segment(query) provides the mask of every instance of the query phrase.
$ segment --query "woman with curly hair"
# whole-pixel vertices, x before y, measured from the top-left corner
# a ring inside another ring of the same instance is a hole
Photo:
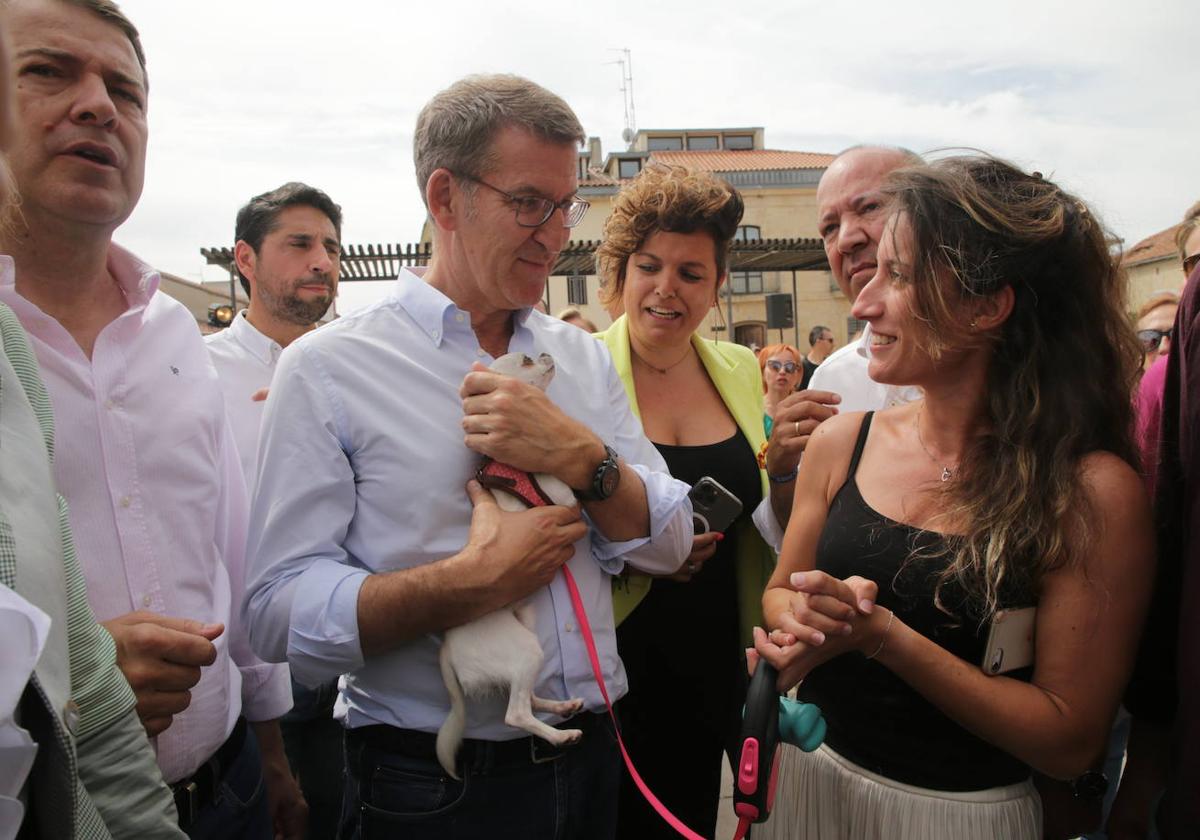
[[[1031,769],[1065,780],[1082,776],[1101,756],[1133,659],[1153,577],[1151,522],[1131,440],[1131,390],[1142,355],[1123,306],[1123,283],[1100,224],[1084,204],[1048,181],[988,157],[965,157],[897,171],[886,186],[894,210],[879,247],[877,273],[854,303],[853,314],[872,326],[870,376],[878,382],[921,386],[925,398],[902,408],[837,416],[819,426],[804,455],[780,562],[762,601],[770,635],[755,629],[757,652],[780,669],[780,688],[799,685],[800,698],[821,704],[829,727],[824,747],[812,754],[787,751],[776,814],[754,837],[1041,838],[1041,806],[1030,780]],[[985,653],[989,631],[1007,611],[1035,606],[1031,665],[1010,670]]]
[[[764,442],[762,386],[757,360],[747,347],[704,339],[696,334],[726,278],[728,249],[743,213],[740,194],[716,177],[679,168],[651,165],[618,195],[597,257],[607,304],[619,299],[625,312],[600,337],[609,347],[632,406],[675,477],[691,484],[709,475],[741,500],[744,512],[726,532],[697,534],[692,554],[678,574],[652,581],[644,575],[626,575],[614,583],[618,648],[628,676],[629,692],[618,707],[625,739],[644,779],[667,806],[694,830],[711,837],[715,829],[722,755],[736,737],[746,684],[744,651],[753,625],[761,621],[758,601],[775,559],[750,522],[750,514],[767,491],[768,482],[755,457]],[[618,837],[676,837],[626,778],[619,807]]]

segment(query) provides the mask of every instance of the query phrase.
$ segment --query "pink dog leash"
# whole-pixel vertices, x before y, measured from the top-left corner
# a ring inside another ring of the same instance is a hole
[[[669,811],[653,793],[637,771],[623,741],[612,704],[608,694],[602,673],[599,659],[587,614],[574,578],[568,567],[564,564],[561,568],[570,596],[577,623],[584,639],[596,683],[605,701],[626,767],[639,790],[647,801],[662,818],[681,835],[689,840],[706,840],[702,836],[693,831]],[[734,840],[744,837],[751,820],[741,816]]]

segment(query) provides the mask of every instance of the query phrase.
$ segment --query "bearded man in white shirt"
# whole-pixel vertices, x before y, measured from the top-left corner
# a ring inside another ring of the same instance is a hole
[[[610,697],[621,697],[627,684],[615,647],[610,581],[628,564],[659,575],[677,570],[693,545],[688,486],[674,480],[637,422],[605,347],[582,331],[534,310],[557,258],[588,205],[577,197],[577,149],[585,136],[575,115],[557,95],[513,75],[464,78],[436,96],[422,109],[413,138],[417,178],[435,232],[432,261],[423,276],[403,270],[388,298],[300,338],[283,353],[265,412],[250,541],[252,572],[246,606],[253,647],[267,659],[289,661],[296,679],[309,685],[345,673],[337,707],[347,731],[342,836],[613,838],[620,771],[619,753],[560,567],[569,566],[590,621]],[[544,657],[534,693],[554,701],[582,697],[585,710],[565,721],[541,712],[547,722],[584,731],[579,744],[557,747],[504,724],[505,696],[471,700],[456,779],[449,779],[435,757],[435,738],[451,707],[438,662],[441,632],[528,597]],[[527,471],[552,474],[576,491],[580,507],[543,506],[505,514],[472,478],[483,454]],[[558,372],[546,391],[487,371],[485,364],[508,352],[552,355]]]
[[[0,244],[17,265],[0,268],[0,298],[15,311],[30,336],[54,409],[59,436],[54,480],[70,504],[70,519],[94,611],[116,641],[119,666],[134,689],[139,717],[156,743],[159,766],[173,788],[181,824],[192,837],[271,837],[271,821],[284,836],[298,836],[305,806],[287,768],[276,719],[291,706],[286,669],[254,658],[235,610],[244,589],[246,494],[216,377],[190,313],[158,290],[159,274],[111,241],[112,233],[131,214],[142,190],[147,137],[147,83],[144,56],[136,29],[110,0],[11,0],[3,11],[15,54],[17,128],[9,162],[22,199],[20,212],[0,234]],[[271,810],[259,793],[265,766]]]
[[[297,338],[315,328],[336,295],[340,264],[341,209],[323,191],[299,182],[290,182],[250,200],[236,215],[234,262],[249,302],[248,308],[238,313],[229,328],[205,337],[206,344],[217,371],[248,489],[254,491],[258,443],[265,400],[281,351]],[[308,837],[333,838],[336,832],[342,798],[342,728],[332,716],[337,681],[335,677],[314,688],[292,682],[293,707],[280,722],[287,756],[309,806]]]

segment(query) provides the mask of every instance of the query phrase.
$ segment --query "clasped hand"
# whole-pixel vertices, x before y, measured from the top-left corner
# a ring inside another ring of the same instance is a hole
[[[856,576],[841,580],[819,571],[795,572],[789,580],[792,590],[788,609],[776,618],[777,625],[769,634],[761,628],[754,628],[755,652],[779,671],[778,689],[786,692],[800,682],[812,669],[841,654],[856,651],[869,654],[877,648],[886,626],[887,611],[874,609],[877,587],[873,581]]]

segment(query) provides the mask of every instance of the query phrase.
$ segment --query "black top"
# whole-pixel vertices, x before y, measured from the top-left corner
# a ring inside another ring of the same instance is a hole
[[[797,390],[803,390],[807,388],[812,376],[818,367],[818,364],[814,363],[808,359],[806,354],[801,360],[803,370],[801,379],[797,386]]]
[[[676,446],[656,443],[673,477],[692,485],[705,475],[713,478],[742,501],[742,512],[697,574],[687,584],[656,578],[646,596],[617,629],[619,651],[628,675],[631,700],[657,695],[655,703],[666,702],[669,696],[677,700],[678,714],[693,718],[691,724],[724,735],[731,724],[736,730],[747,681],[737,613],[737,523],[749,518],[762,497],[761,480],[754,451],[739,428],[729,439],[705,446]]]
[[[968,791],[1018,783],[1030,775],[1024,763],[968,732],[881,664],[856,653],[839,656],[814,670],[800,686],[800,698],[820,705],[828,725],[826,742],[832,749],[862,767],[899,782],[937,790]],[[845,482],[832,502],[816,551],[816,568],[839,578],[862,574],[879,585],[878,604],[892,610],[905,624],[972,665],[979,666],[986,646],[987,626],[980,626],[980,610],[968,601],[961,587],[947,582],[941,589],[942,611],[934,602],[934,587],[945,560],[926,556],[944,544],[944,535],[896,523],[867,506],[854,479],[873,416],[868,412],[863,420]],[[1024,606],[1032,600],[1015,593],[1005,593],[1005,603]],[[1025,668],[1006,675],[1028,681],[1033,669]]]

